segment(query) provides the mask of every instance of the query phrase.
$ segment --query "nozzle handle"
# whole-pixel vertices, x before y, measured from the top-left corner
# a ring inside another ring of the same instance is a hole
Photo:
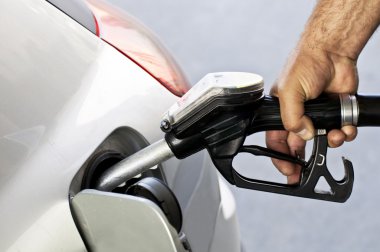
[[[380,102],[380,97],[370,98],[366,96],[355,96],[346,94],[342,95],[334,94],[324,94],[317,98],[306,102],[305,103],[305,114],[312,120],[313,124],[316,129],[324,129],[329,130],[334,129],[338,129],[345,125],[364,126],[364,124],[370,124],[373,126],[380,126]],[[277,97],[269,96],[265,96],[262,100],[260,105],[255,109],[251,125],[248,130],[248,134],[252,134],[256,132],[272,130],[285,130],[281,119],[279,101]],[[374,103],[379,104],[376,109],[369,105],[365,106],[365,113],[360,117],[362,110],[358,110],[363,106],[359,102],[363,103],[374,104]]]

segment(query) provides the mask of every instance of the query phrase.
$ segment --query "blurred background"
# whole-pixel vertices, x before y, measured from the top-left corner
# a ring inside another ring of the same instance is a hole
[[[166,0],[154,1],[108,0],[123,8],[136,17],[153,30],[172,53],[190,80],[194,84],[207,73],[222,71],[244,71],[257,73],[263,76],[266,82],[265,87],[267,93],[285,63],[287,56],[295,45],[316,1],[306,0],[207,0],[178,1]],[[379,130],[361,128],[356,142],[346,143],[343,147],[329,151],[327,164],[337,179],[344,175],[341,156],[346,156],[353,162],[355,171],[355,182],[351,198],[343,204],[296,198],[240,189],[231,187],[235,195],[243,243],[247,251],[380,251],[380,172],[379,165],[380,159]],[[380,93],[380,34],[375,34],[362,53],[358,63],[360,80],[359,93]],[[243,172],[252,176],[284,182],[266,158],[253,158],[246,156],[239,156],[234,165]],[[263,135],[248,138],[247,142],[263,145]]]

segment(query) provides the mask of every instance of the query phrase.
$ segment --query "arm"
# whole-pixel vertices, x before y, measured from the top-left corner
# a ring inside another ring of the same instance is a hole
[[[380,0],[320,0],[317,4],[294,51],[290,56],[286,65],[277,82],[272,89],[272,94],[279,97],[282,121],[287,131],[279,131],[267,132],[267,143],[268,147],[288,154],[304,156],[305,140],[311,139],[314,135],[314,128],[309,118],[304,115],[304,102],[317,97],[323,92],[338,93],[356,93],[358,84],[356,63],[360,53],[380,22]],[[344,141],[352,141],[356,135],[356,127],[346,126],[339,130],[333,130],[328,133],[329,146],[336,147],[342,145]],[[283,161],[273,160],[274,164],[284,175],[288,176],[288,183],[294,183],[298,181],[299,173],[299,167]]]
[[[371,36],[379,24],[380,20],[380,0],[320,0],[316,6],[307,24],[304,32],[300,41],[300,45],[304,45],[311,49],[321,49],[327,52],[349,58],[356,61],[360,53]]]

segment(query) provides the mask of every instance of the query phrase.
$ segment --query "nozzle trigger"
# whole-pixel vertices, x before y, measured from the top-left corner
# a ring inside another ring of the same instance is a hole
[[[238,187],[274,193],[321,200],[337,202],[345,202],[351,195],[354,179],[354,175],[352,163],[347,159],[343,158],[343,163],[345,171],[345,177],[341,180],[335,180],[331,174],[326,164],[328,144],[327,139],[326,130],[318,130],[317,134],[314,139],[314,147],[310,159],[306,162],[305,160],[265,148],[258,146],[241,146],[234,156],[229,159],[224,156],[224,160],[212,160],[219,170],[227,170],[227,167],[217,167],[229,165],[231,170],[231,176],[228,180]],[[263,156],[284,160],[301,165],[301,173],[299,183],[291,185],[253,179],[243,176],[232,167],[232,160],[240,152],[247,152],[254,155]],[[322,177],[326,180],[331,189],[330,191],[320,191],[315,188]]]

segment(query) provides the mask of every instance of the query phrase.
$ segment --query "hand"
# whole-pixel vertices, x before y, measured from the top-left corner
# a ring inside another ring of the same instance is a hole
[[[266,143],[269,148],[294,156],[298,155],[303,159],[305,155],[305,150],[306,140],[312,139],[314,135],[314,128],[310,118],[304,115],[304,102],[308,100],[317,98],[322,92],[331,93],[344,93],[355,94],[358,86],[358,80],[356,64],[356,60],[335,54],[316,48],[311,48],[299,46],[291,55],[283,71],[278,79],[276,84],[272,87],[271,94],[279,97],[281,116],[286,131],[268,131],[266,134]],[[328,142],[330,147],[337,147],[342,145],[344,141],[351,141],[356,137],[357,133],[356,127],[350,126],[345,126],[341,129],[332,130],[328,134]],[[300,172],[300,167],[294,164],[276,159],[272,159],[273,164],[278,168],[280,172],[287,176],[289,184],[298,183]]]

